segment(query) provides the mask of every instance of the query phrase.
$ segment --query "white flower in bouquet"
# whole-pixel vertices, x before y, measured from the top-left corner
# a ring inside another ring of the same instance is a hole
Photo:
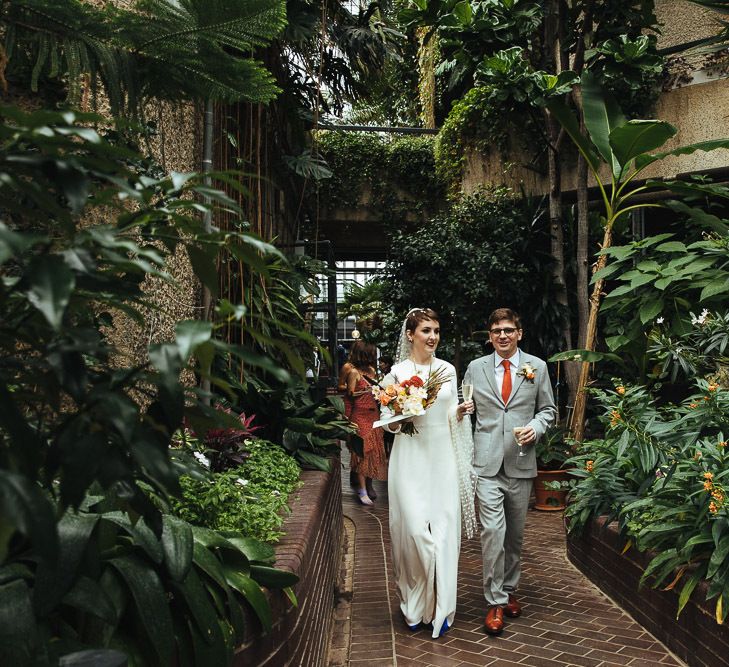
[[[417,396],[407,396],[403,402],[403,414],[415,416],[420,416],[425,414],[425,410],[422,398]]]

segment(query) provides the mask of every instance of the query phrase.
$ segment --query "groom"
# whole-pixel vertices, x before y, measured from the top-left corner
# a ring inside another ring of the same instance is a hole
[[[484,593],[488,607],[485,622],[486,633],[497,635],[504,629],[504,615],[515,618],[521,614],[521,606],[515,595],[520,576],[523,533],[533,479],[536,475],[536,459],[534,445],[555,420],[557,413],[546,364],[542,359],[524,353],[517,347],[523,332],[518,314],[506,307],[494,311],[488,319],[489,339],[496,352],[472,361],[464,375],[463,384],[472,384],[476,419],[474,438],[474,468],[477,475],[477,493],[481,532]],[[524,427],[519,437],[523,456],[519,456],[519,447],[513,431],[514,427]]]

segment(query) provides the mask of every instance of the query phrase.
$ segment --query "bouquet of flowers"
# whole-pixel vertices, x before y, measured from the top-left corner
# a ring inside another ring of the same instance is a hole
[[[375,398],[384,409],[383,419],[376,422],[372,426],[382,426],[415,416],[421,416],[435,400],[441,387],[448,379],[447,367],[442,367],[429,374],[428,378],[424,380],[417,374],[403,381],[391,384],[385,387],[374,385],[372,391]],[[401,433],[411,435],[418,433],[412,421],[402,425]]]

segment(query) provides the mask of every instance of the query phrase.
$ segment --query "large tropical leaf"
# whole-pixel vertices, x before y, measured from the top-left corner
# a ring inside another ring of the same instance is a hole
[[[611,166],[614,178],[618,181],[623,165],[617,159],[610,142],[610,135],[613,130],[624,125],[627,121],[625,117],[613,96],[603,90],[595,77],[587,70],[581,78],[582,99],[585,125],[592,141],[605,161]]]
[[[609,137],[610,144],[621,167],[628,165],[630,161],[663,145],[676,134],[677,130],[674,126],[664,121],[654,120],[632,120],[612,130]]]
[[[56,558],[58,551],[58,538],[53,508],[39,486],[25,477],[12,471],[0,469],[0,533],[7,541],[12,535],[12,527],[31,539],[34,547],[41,556],[52,561]],[[7,545],[6,541],[0,541],[0,558],[4,558]]]
[[[190,614],[200,633],[207,643],[213,644],[222,647],[224,643],[218,622],[218,616],[205,588],[195,569],[191,569],[183,582],[173,586],[180,593],[186,604]],[[220,662],[216,664],[224,664]]]
[[[260,587],[249,575],[244,574],[236,569],[225,565],[224,570],[227,583],[241,593],[250,604],[261,623],[265,632],[270,632],[272,625],[271,609],[267,599]]]
[[[697,151],[709,152],[720,148],[729,149],[729,139],[714,139],[683,146],[672,150],[659,153],[642,155],[636,158],[636,168],[642,168],[656,161],[661,160],[669,156],[689,155]]]
[[[296,574],[272,567],[253,564],[251,566],[251,577],[259,584],[268,588],[280,589],[292,586],[298,582],[299,578]]]
[[[28,278],[29,282],[28,299],[44,316],[54,329],[59,329],[63,317],[75,285],[75,276],[61,257],[51,255],[39,259],[29,267]]]
[[[679,195],[687,195],[690,197],[698,196],[702,198],[709,197],[717,197],[725,199],[729,199],[729,188],[721,184],[708,182],[690,181],[672,181],[650,180],[645,183],[648,188],[654,188],[668,190]]]
[[[75,581],[73,586],[62,599],[63,604],[67,605],[84,613],[96,616],[112,626],[116,624],[118,620],[115,608],[109,597],[99,583],[88,577],[82,576]]]
[[[117,570],[127,585],[135,603],[136,613],[157,655],[159,664],[164,665],[171,664],[174,652],[174,640],[173,627],[167,595],[157,574],[151,566],[136,557],[128,556],[123,556],[109,560],[110,565]]]
[[[729,236],[729,221],[718,217],[709,213],[701,208],[691,206],[679,201],[668,201],[665,206],[676,212],[690,217],[694,224],[701,227],[723,236]],[[716,186],[724,189],[725,197],[729,198],[729,190],[723,186]],[[684,186],[684,181],[679,183]]]
[[[103,515],[104,520],[109,521],[123,529],[129,535],[133,538],[135,544],[141,547],[152,561],[158,564],[162,562],[163,558],[163,546],[149,526],[145,522],[143,519],[133,525],[127,514],[120,512],[108,512]]]
[[[717,11],[721,13],[729,14],[729,0],[688,0],[691,2]]]
[[[67,512],[58,524],[58,530],[60,541],[59,559],[55,562],[44,560],[39,563],[36,573],[33,600],[36,611],[42,616],[47,615],[60,601],[72,587],[77,577],[80,564],[85,553],[92,533],[98,522],[99,515]]]
[[[7,584],[0,586],[0,664],[23,667],[32,665],[41,662],[36,654],[37,634],[37,626],[30,599],[30,592],[26,583],[21,580],[15,580]]]
[[[164,561],[172,579],[176,581],[183,581],[189,572],[193,559],[193,541],[192,530],[189,524],[179,518],[169,515],[163,515],[163,529],[161,539],[161,543],[164,556]]]
[[[564,361],[579,361],[591,363],[601,362],[607,360],[617,363],[623,363],[621,358],[618,354],[600,352],[591,350],[579,349],[574,349],[553,354],[548,360],[553,362]]]
[[[226,536],[229,542],[234,545],[252,562],[272,564],[275,560],[275,550],[271,545],[249,537],[239,536]]]
[[[209,549],[198,542],[195,542],[193,548],[195,566],[201,570],[223,589],[227,587],[225,579],[225,575],[220,561]]]
[[[175,330],[175,338],[182,360],[186,362],[195,351],[198,346],[209,341],[212,335],[212,323],[196,320],[185,320],[177,323]]]

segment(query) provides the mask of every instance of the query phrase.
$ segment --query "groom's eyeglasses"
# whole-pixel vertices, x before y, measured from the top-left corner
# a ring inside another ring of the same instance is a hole
[[[497,335],[501,335],[502,333],[508,336],[514,335],[518,329],[509,327],[507,328],[498,328],[490,330],[490,334]]]

